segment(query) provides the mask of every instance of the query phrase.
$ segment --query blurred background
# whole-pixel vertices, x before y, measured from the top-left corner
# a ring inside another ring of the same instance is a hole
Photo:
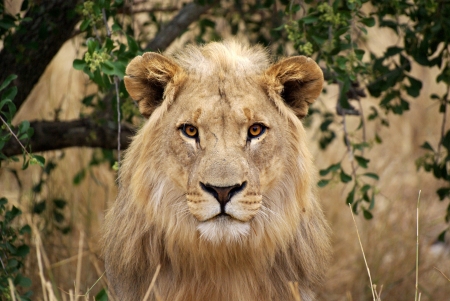
[[[251,44],[263,44],[275,58],[299,54],[310,56],[322,67],[327,81],[324,92],[314,104],[304,122],[319,175],[318,190],[325,213],[333,231],[332,238],[334,253],[319,300],[373,300],[369,278],[351,212],[354,212],[360,238],[379,300],[414,300],[416,292],[416,256],[418,256],[418,289],[422,300],[450,300],[450,238],[448,234],[450,182],[448,171],[450,136],[446,114],[450,81],[450,2],[445,0],[383,1],[284,1],[280,0],[180,1],[127,0],[65,1],[60,0],[38,1],[3,0],[0,5],[0,106],[2,121],[0,136],[0,225],[1,237],[0,300],[14,300],[10,287],[15,286],[17,300],[107,300],[103,263],[98,243],[104,215],[117,193],[116,181],[119,156],[127,146],[133,133],[144,121],[122,83],[126,65],[130,59],[147,51],[158,51],[170,56],[190,43],[203,43],[232,37]],[[419,253],[416,252],[417,207],[419,211]]]

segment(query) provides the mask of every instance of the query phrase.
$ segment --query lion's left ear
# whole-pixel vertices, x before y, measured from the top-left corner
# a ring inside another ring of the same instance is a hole
[[[284,59],[276,63],[268,68],[265,73],[265,83],[274,88],[275,91],[283,100],[295,113],[300,119],[307,115],[309,105],[313,103],[320,94],[322,90],[324,79],[322,70],[315,61],[304,56],[296,56]],[[278,100],[274,99],[275,103]]]
[[[132,99],[138,102],[140,112],[144,117],[148,118],[156,108],[162,104],[164,99],[168,97],[174,97],[177,89],[183,81],[184,75],[182,68],[169,58],[154,52],[148,52],[140,56],[135,57],[129,64],[126,69],[126,75],[124,78],[126,88]],[[168,95],[168,90],[171,90],[172,95]]]

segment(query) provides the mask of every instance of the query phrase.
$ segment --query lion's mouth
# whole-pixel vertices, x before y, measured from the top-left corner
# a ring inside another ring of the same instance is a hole
[[[222,211],[222,212],[203,221],[201,222],[206,222],[216,220],[239,220],[235,218],[234,217],[227,213]]]

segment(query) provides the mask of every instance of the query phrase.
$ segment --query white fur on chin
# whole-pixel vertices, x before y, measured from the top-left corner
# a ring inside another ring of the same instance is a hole
[[[214,243],[222,243],[220,242],[231,243],[242,242],[245,238],[250,232],[250,226],[249,222],[245,222],[239,221],[230,217],[218,217],[207,221],[201,222],[197,225],[197,229],[200,233],[200,238],[208,241]]]

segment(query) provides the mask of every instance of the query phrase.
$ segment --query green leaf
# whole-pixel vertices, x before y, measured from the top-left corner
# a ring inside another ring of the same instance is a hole
[[[0,207],[5,205],[9,202],[8,201],[5,197],[1,197],[3,198],[0,198]]]
[[[395,47],[390,47],[386,50],[385,57],[388,57],[393,56],[398,54],[404,50],[404,48],[402,48],[394,46]]]
[[[73,62],[73,67],[74,69],[82,71],[85,67],[86,66],[86,62],[83,60],[79,59],[75,59]]]
[[[80,26],[80,31],[85,31],[89,26],[91,22],[91,20],[90,19],[86,19],[84,20],[83,20]]]
[[[31,228],[28,224],[26,225],[25,225],[21,228],[19,232],[23,235],[24,234],[30,234],[31,232]]]
[[[326,41],[327,43],[327,37],[316,35],[312,34],[314,35],[311,36],[314,41],[314,42],[320,46],[324,44]]]
[[[205,18],[199,21],[199,25],[202,27],[206,27],[215,28],[216,24],[214,21],[213,21],[209,19]]]
[[[64,215],[63,215],[55,210],[54,212],[53,210],[53,215],[56,222],[60,223],[64,221],[65,217],[64,219]]]
[[[46,209],[46,201],[44,200],[39,202],[38,202],[34,204],[33,209],[33,213],[40,214]]]
[[[112,65],[114,69],[114,74],[118,76],[121,79],[123,79],[125,75],[126,65],[119,61],[115,61],[117,62],[113,62]]]
[[[355,193],[356,187],[355,185],[352,190],[351,190],[347,196],[346,200],[346,204],[353,204],[354,200]]]
[[[410,95],[412,97],[418,97],[422,88],[422,82],[410,76],[407,76],[408,79],[410,83],[410,86],[406,86],[406,90],[409,96]]]
[[[365,209],[363,209],[363,214],[365,219],[369,220],[373,218],[373,217],[372,213]]]
[[[349,175],[344,172],[345,171],[341,169],[340,176],[340,178],[341,182],[346,183],[350,182],[352,180],[352,176]]]
[[[30,160],[30,164],[39,164],[41,167],[45,167],[45,158],[42,156],[38,155],[33,155],[32,157],[37,161],[32,161],[37,163],[32,163]]]
[[[13,74],[11,75],[9,75],[3,82],[0,86],[0,91],[1,91],[9,85],[11,81],[15,80],[17,77],[17,75]]]
[[[121,31],[122,29],[120,25],[121,24],[114,23],[111,28],[112,28],[113,33],[114,32],[117,31]]]
[[[365,50],[359,49],[355,49],[354,52],[358,60],[362,60],[363,57],[365,53]]]
[[[130,51],[130,52],[135,53],[139,50],[139,46],[135,40],[135,39],[128,35],[126,35],[128,47]]]
[[[362,185],[364,186],[360,188],[360,192],[361,194],[365,194],[366,192],[370,190],[371,186],[367,184],[364,184],[366,185]]]
[[[63,209],[67,204],[68,203],[64,200],[60,199],[54,199],[53,202],[56,207],[60,209]]]
[[[7,268],[13,268],[17,267],[19,263],[18,261],[14,259],[10,259],[7,263]]]
[[[373,173],[365,173],[362,175],[376,180],[379,180],[379,176],[377,174]]]
[[[17,94],[17,88],[18,87],[14,86],[7,89],[2,96],[2,99],[8,99],[13,100]]]
[[[93,38],[90,38],[86,40],[87,45],[88,49],[88,52],[91,54],[93,54],[98,47],[99,45],[97,41]]]
[[[443,136],[441,142],[444,147],[449,151],[450,151],[450,130],[448,131],[447,132],[444,137]]]
[[[24,257],[29,254],[30,250],[30,248],[26,245],[22,245],[17,248],[17,253],[16,255],[20,257]]]
[[[331,181],[326,179],[322,179],[316,184],[320,187],[324,187]]]
[[[19,126],[19,133],[26,133],[30,127],[30,125],[29,121],[25,120],[21,122]]]
[[[307,16],[306,16],[300,19],[299,21],[304,23],[305,24],[309,24],[317,22],[319,19],[319,17],[315,15],[309,15]]]
[[[103,288],[95,297],[95,301],[108,301],[108,296],[106,290]]]
[[[445,198],[450,196],[450,188],[444,187],[443,188],[439,188],[436,192],[438,194],[439,198],[441,201],[445,199]]]
[[[7,221],[9,222],[16,218],[18,216],[22,214],[21,210],[14,206],[12,206],[12,209],[10,211],[6,212],[5,217],[5,221]]]
[[[360,167],[365,168],[367,168],[370,161],[369,159],[366,159],[363,157],[355,155],[354,157]]]
[[[74,185],[79,185],[83,179],[84,179],[86,174],[86,170],[84,169],[82,169],[82,170],[78,172],[75,176],[73,180]]]
[[[101,69],[103,73],[110,75],[115,75],[115,71],[114,66],[108,61],[104,61],[106,62],[101,63]]]
[[[319,174],[321,175],[319,176],[325,176],[331,172],[333,172],[339,170],[341,166],[340,163],[335,163],[337,164],[333,164],[328,167],[328,168],[320,170]]]
[[[369,18],[364,18],[359,21],[368,27],[373,27],[376,23],[374,18],[372,17],[367,17]]]
[[[429,142],[424,142],[421,146],[421,148],[432,151],[433,153],[434,151],[434,150],[432,146],[431,146]]]
[[[14,280],[14,284],[17,286],[21,286],[25,288],[31,286],[32,282],[29,278],[25,277],[20,274],[18,274]]]

